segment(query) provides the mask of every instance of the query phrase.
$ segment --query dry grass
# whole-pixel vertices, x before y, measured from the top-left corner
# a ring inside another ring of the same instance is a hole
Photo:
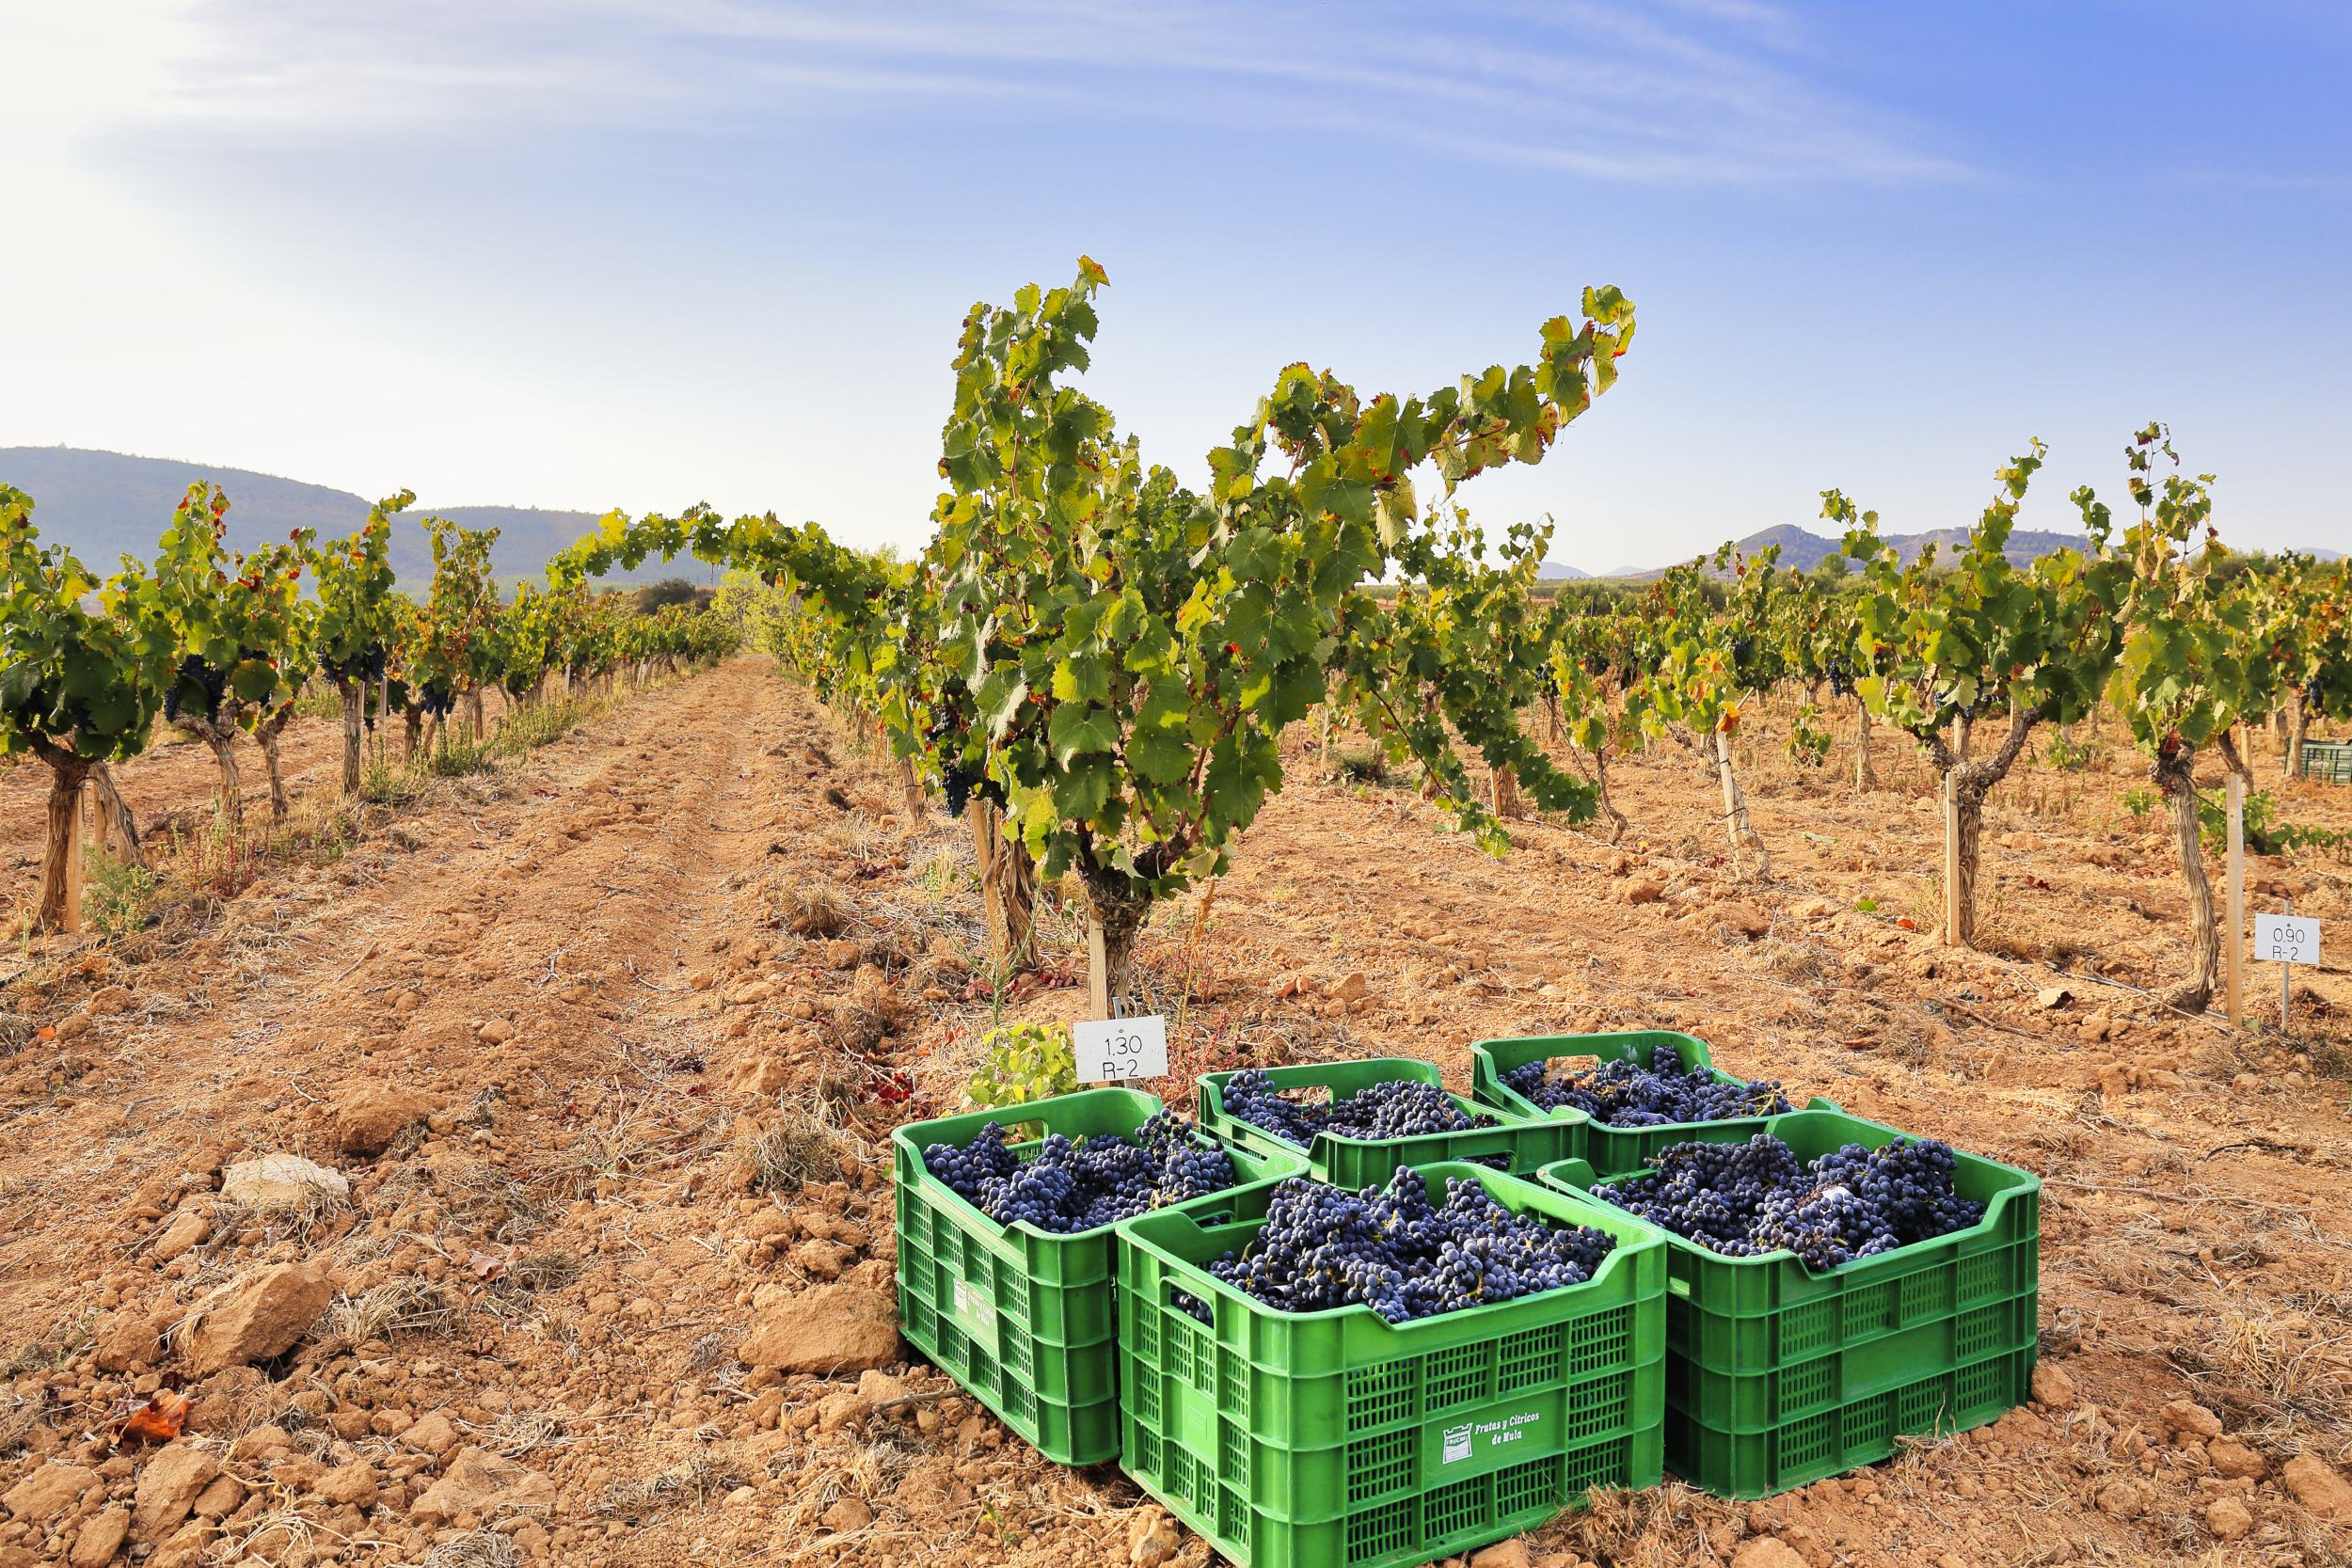
[[[11,1394],[7,1401],[0,1403],[0,1461],[5,1461],[24,1446],[40,1422],[40,1404]]]
[[[784,927],[796,935],[815,939],[836,938],[850,927],[854,914],[849,900],[831,883],[804,878],[785,890],[779,898],[777,916]]]
[[[527,1558],[512,1537],[485,1527],[437,1542],[413,1568],[521,1568]]]
[[[856,1141],[845,1131],[838,1109],[817,1098],[782,1106],[775,1120],[740,1149],[738,1155],[739,1167],[754,1191],[787,1194],[797,1192],[808,1182],[839,1180],[845,1160],[858,1153]]]
[[[330,1304],[326,1318],[329,1339],[343,1348],[354,1349],[372,1341],[391,1341],[402,1338],[448,1332],[463,1322],[467,1310],[463,1303],[437,1283],[405,1275],[373,1287],[357,1296],[342,1295]]]
[[[697,1454],[651,1477],[613,1483],[597,1501],[594,1509],[599,1516],[631,1522],[652,1513],[703,1502],[744,1484],[748,1478],[720,1458],[707,1454]]]

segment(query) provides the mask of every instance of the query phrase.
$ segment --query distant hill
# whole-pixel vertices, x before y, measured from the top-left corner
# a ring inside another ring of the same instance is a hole
[[[1734,542],[1735,551],[1751,558],[1775,544],[1780,548],[1779,564],[1786,568],[1806,572],[1842,552],[1842,539],[1823,536],[1796,526],[1785,524],[1768,528]],[[2004,552],[2011,562],[2020,566],[2061,549],[2083,547],[2084,537],[2050,531],[2019,530],[2010,535]],[[1967,530],[1954,528],[1912,534],[1883,535],[1906,562],[1915,560],[1925,546],[1934,543],[1945,557],[1966,542]],[[1663,566],[1642,570],[1629,569],[1605,575],[1627,580],[1652,580],[1663,574]]]
[[[1581,580],[1589,579],[1592,574],[1574,566],[1560,562],[1546,561],[1538,567],[1537,580]]]
[[[237,468],[69,448],[0,448],[0,482],[14,485],[34,499],[34,522],[44,542],[67,544],[92,571],[111,572],[123,553],[147,558],[190,483],[208,479],[219,483],[230,498],[228,542],[240,549],[283,539],[294,529],[311,526],[325,534],[347,534],[365,521],[371,502],[355,493]],[[597,514],[506,506],[411,506],[405,516],[440,515],[468,528],[499,527],[493,567],[501,578],[539,577],[547,561],[596,525]],[[431,578],[429,540],[422,529],[409,522],[395,529],[390,554],[404,584],[416,588]],[[655,561],[646,572],[666,576]]]

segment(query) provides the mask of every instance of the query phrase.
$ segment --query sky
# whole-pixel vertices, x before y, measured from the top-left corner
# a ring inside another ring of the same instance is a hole
[[[1370,390],[1424,391],[1536,353],[1540,325],[1607,282],[1637,302],[1639,331],[1619,383],[1539,466],[1475,480],[1461,499],[1489,528],[1549,515],[1554,559],[1592,570],[1661,564],[1776,523],[1816,526],[1820,490],[1840,485],[1899,532],[1969,523],[1993,495],[1993,470],[2037,436],[2053,449],[2020,526],[2073,529],[2067,491],[2088,482],[2121,502],[2128,432],[2162,418],[2191,469],[2217,473],[2217,523],[2235,546],[2352,547],[2352,508],[2336,478],[2352,376],[2352,7],[2279,1],[1933,5],[1707,0],[1296,6],[1275,0],[904,0],[890,6],[766,0],[416,0],[375,8],[277,0],[0,6],[0,179],[10,232],[0,247],[0,446],[66,444],[238,466],[375,495],[412,485],[427,502],[674,511],[691,502],[818,520],[846,541],[914,550],[927,538],[957,329],[973,303],[1070,279],[1083,251],[1109,273],[1089,387],[1155,460],[1194,480],[1285,364],[1304,359]]]

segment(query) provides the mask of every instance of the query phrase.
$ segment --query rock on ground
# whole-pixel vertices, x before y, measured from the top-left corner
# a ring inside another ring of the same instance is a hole
[[[771,1304],[743,1342],[739,1354],[747,1365],[792,1373],[829,1373],[877,1369],[899,1358],[896,1303],[882,1292],[850,1282],[821,1286],[787,1295]]]
[[[5,1507],[12,1518],[38,1525],[45,1522],[68,1509],[98,1477],[94,1470],[61,1461],[52,1461],[37,1469],[0,1497],[0,1507]]]
[[[2281,1473],[2286,1487],[2304,1507],[2321,1519],[2339,1524],[2352,1524],[2352,1484],[2317,1456],[2306,1452],[2287,1462]]]
[[[471,1447],[457,1453],[442,1477],[415,1500],[409,1511],[412,1519],[428,1524],[443,1524],[468,1513],[485,1517],[501,1511],[551,1508],[557,1495],[554,1481],[515,1461]]]
[[[333,1276],[319,1263],[305,1262],[276,1265],[252,1272],[220,1288],[197,1307],[183,1339],[187,1373],[200,1378],[227,1368],[276,1356],[291,1349],[316,1322],[334,1295]]]
[[[131,1520],[131,1510],[117,1505],[101,1512],[84,1524],[67,1559],[71,1568],[103,1568],[113,1560],[128,1536]]]
[[[219,1462],[209,1452],[185,1442],[171,1442],[149,1459],[138,1476],[130,1525],[137,1541],[151,1543],[162,1541],[186,1518],[199,1497],[220,1473]]]
[[[347,1201],[349,1195],[349,1180],[337,1170],[294,1154],[278,1152],[230,1164],[223,1174],[223,1196],[248,1207],[262,1210],[296,1209],[316,1203]]]
[[[337,1102],[334,1115],[334,1131],[339,1148],[347,1155],[371,1159],[383,1153],[401,1133],[439,1109],[437,1099],[424,1092],[389,1085],[362,1084],[348,1087]]]

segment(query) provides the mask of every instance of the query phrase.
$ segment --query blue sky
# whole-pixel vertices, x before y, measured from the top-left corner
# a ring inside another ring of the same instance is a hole
[[[759,4],[757,0],[494,0],[370,8],[135,0],[115,8],[15,8],[0,24],[13,89],[0,109],[17,243],[0,249],[11,373],[0,379],[0,445],[62,442],[246,466],[373,493],[411,484],[430,502],[766,510],[911,549],[925,536],[956,327],[971,302],[1068,277],[1081,250],[1109,270],[1091,386],[1155,458],[1191,476],[1287,361],[1306,358],[1372,388],[1422,389],[1534,351],[1538,325],[1604,280],[1636,299],[1642,326],[1622,382],[1537,469],[1480,480],[1464,499],[1489,524],[1549,512],[1560,524],[1552,556],[1592,569],[1657,563],[1776,522],[1811,523],[1822,487],[1840,484],[1902,531],[1967,522],[1984,504],[1994,467],[2038,434],[2054,447],[2026,526],[2071,527],[2074,483],[2120,493],[2126,432],[2165,418],[2192,467],[2216,471],[2223,537],[2243,546],[2352,545],[2334,462],[2352,374],[2352,8],[2328,6],[1774,4],[1765,0],[1481,5]]]

